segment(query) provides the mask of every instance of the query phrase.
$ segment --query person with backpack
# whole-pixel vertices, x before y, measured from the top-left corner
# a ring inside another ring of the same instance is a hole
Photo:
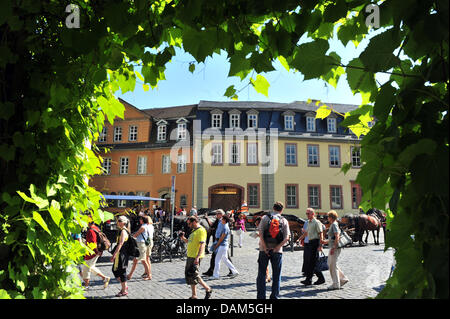
[[[153,237],[154,229],[152,223],[149,223],[150,216],[140,215],[139,218],[139,222],[141,226],[136,233],[133,234],[133,236],[137,242],[137,246],[139,250],[139,257],[134,258],[132,267],[130,272],[127,277],[128,280],[130,280],[136,268],[138,262],[141,261],[144,267],[145,273],[141,276],[145,280],[151,280],[151,269],[150,258],[151,252],[153,245]]]
[[[89,217],[88,229],[86,235],[86,245],[94,251],[94,253],[85,255],[84,258],[85,263],[82,266],[81,273],[83,280],[85,284],[85,288],[89,289],[90,277],[91,272],[97,275],[103,279],[104,289],[108,287],[110,281],[110,277],[106,276],[96,267],[96,263],[99,258],[102,254],[103,250],[98,243],[99,241],[99,237],[100,229],[96,226],[91,217]]]
[[[115,297],[120,297],[128,295],[127,277],[126,272],[128,264],[129,254],[130,223],[127,217],[122,215],[118,219],[117,224],[119,228],[116,244],[113,254],[110,260],[113,264],[112,271],[115,277],[121,284],[121,288],[120,292]]]
[[[283,217],[281,215],[284,208],[284,204],[280,202],[276,202],[273,206],[273,211],[269,214],[264,216],[258,226],[258,230],[260,235],[258,265],[257,288],[257,299],[266,299],[266,272],[269,260],[272,266],[272,275],[273,279],[272,284],[271,299],[279,299],[282,264],[282,258],[283,246],[288,242],[290,235],[289,225],[287,220]]]
[[[305,231],[299,239],[301,243],[307,235],[309,241],[304,250],[304,257],[306,260],[305,271],[306,279],[300,282],[307,286],[312,285],[312,278],[314,274],[319,278],[313,285],[320,285],[325,283],[325,279],[321,271],[316,268],[316,264],[319,257],[319,253],[322,249],[323,233],[323,225],[320,221],[315,218],[315,211],[311,208],[307,208],[306,214],[308,218],[308,226],[306,232]]]

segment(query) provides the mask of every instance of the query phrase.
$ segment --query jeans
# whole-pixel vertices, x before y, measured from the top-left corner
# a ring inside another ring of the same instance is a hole
[[[258,265],[257,288],[257,299],[266,299],[266,270],[268,266],[269,260],[272,265],[272,289],[270,299],[278,299],[280,291],[281,272],[282,266],[282,253],[272,253],[268,256],[265,252],[259,252]]]

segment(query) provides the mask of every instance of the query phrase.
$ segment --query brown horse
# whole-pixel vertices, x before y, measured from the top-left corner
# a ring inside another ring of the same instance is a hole
[[[345,214],[341,219],[341,224],[344,224],[344,229],[354,229],[353,242],[359,242],[360,247],[365,244],[362,238],[365,231],[377,231],[377,236],[375,242],[376,245],[379,245],[379,241],[378,238],[380,227],[382,227],[382,224],[376,217],[369,215],[364,214],[360,215]]]
[[[383,229],[384,241],[385,239],[386,232],[385,230],[385,226],[386,218],[380,210],[376,209],[369,209],[367,212],[367,216],[369,216],[375,218],[378,222],[380,226],[378,229],[372,230],[372,234],[374,239],[375,245],[379,245],[379,233],[381,228]],[[366,230],[366,234],[365,243],[367,244],[368,242],[369,230]],[[376,238],[375,235],[375,230],[376,232]]]

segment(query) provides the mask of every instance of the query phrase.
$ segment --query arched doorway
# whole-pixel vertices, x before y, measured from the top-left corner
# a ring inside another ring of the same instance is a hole
[[[220,208],[226,211],[240,208],[244,197],[244,188],[238,185],[234,184],[217,184],[209,187],[208,192],[208,207],[212,209],[218,209]]]

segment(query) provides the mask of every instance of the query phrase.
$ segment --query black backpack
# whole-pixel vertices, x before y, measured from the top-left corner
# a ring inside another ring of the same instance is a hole
[[[128,235],[128,239],[125,245],[126,245],[126,250],[125,250],[127,255],[133,257],[139,257],[140,253],[138,248],[136,239],[133,237],[131,235],[127,230]]]
[[[283,222],[284,217],[279,216],[281,217],[278,219],[274,219],[272,215],[268,213],[269,222],[266,227],[264,227],[263,237],[266,244],[268,244],[277,245],[283,241],[284,237],[283,230],[282,231],[284,220]]]

